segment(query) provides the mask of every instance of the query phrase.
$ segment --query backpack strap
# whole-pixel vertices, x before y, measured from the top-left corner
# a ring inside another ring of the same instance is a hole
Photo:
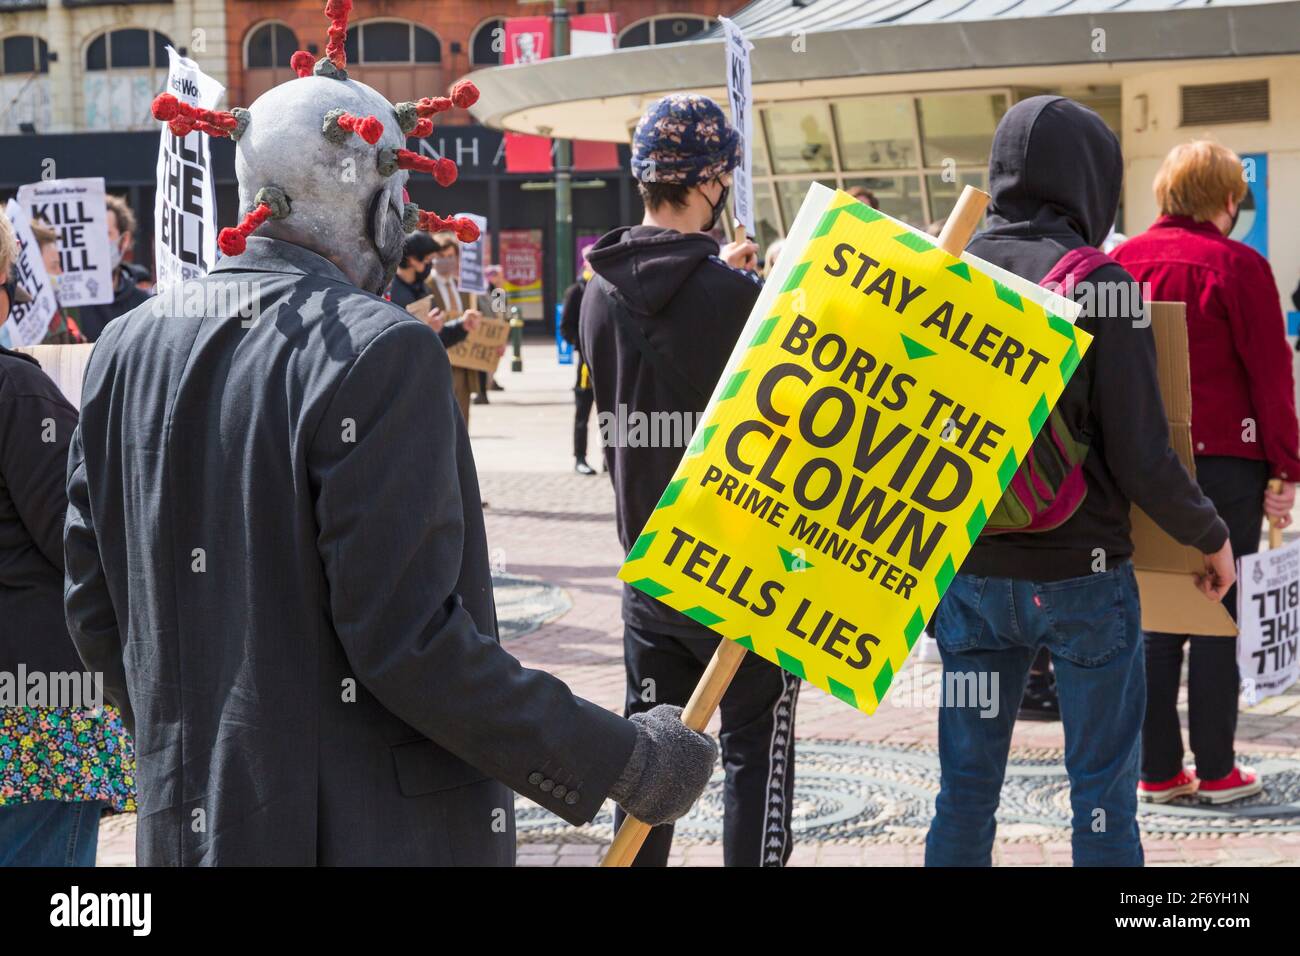
[[[1102,266],[1116,262],[1110,256],[1093,247],[1087,246],[1080,246],[1066,252],[1040,281],[1039,285],[1051,287],[1056,290],[1066,285],[1077,285]]]
[[[613,311],[617,321],[643,357],[655,371],[678,403],[694,410],[703,410],[708,404],[709,396],[704,393],[651,344],[636,319],[619,304],[615,303]]]

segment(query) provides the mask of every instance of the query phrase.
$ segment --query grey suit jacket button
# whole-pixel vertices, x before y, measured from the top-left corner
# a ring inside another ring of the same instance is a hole
[[[568,791],[567,787],[561,784],[554,787],[553,792],[553,796],[557,798],[563,798]]]
[[[540,772],[533,772],[528,777],[528,783],[535,786],[541,784],[544,778]]]
[[[545,792],[551,792],[555,786],[553,779],[544,779],[540,785],[541,790]]]
[[[569,791],[564,798],[566,804],[571,806],[577,804],[580,799],[580,795],[578,791]]]

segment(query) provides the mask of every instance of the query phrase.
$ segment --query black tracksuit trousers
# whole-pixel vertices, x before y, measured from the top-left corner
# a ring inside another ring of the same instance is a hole
[[[1235,760],[1234,742],[1238,713],[1239,676],[1236,658],[1236,639],[1226,637],[1146,633],[1147,708],[1142,735],[1141,780],[1154,783],[1171,779],[1182,769],[1184,754],[1177,704],[1185,644],[1188,644],[1188,707],[1189,741],[1196,763],[1196,774],[1202,779],[1219,779],[1232,772]],[[1268,465],[1262,461],[1234,457],[1198,456],[1196,460],[1197,481],[1228,526],[1234,557],[1258,552],[1263,516],[1263,498],[1268,479]],[[1236,617],[1236,585],[1223,597],[1226,608]]]
[[[794,720],[800,679],[752,653],[746,655],[720,705],[722,766],[725,773],[723,840],[725,866],[783,866],[794,847],[791,829],[794,775]],[[625,624],[624,644],[627,686],[625,715],[646,711],[661,703],[685,706],[721,639],[702,629],[700,637],[680,637],[650,632]],[[674,829],[672,825],[653,827],[633,866],[665,866],[668,860]],[[616,810],[615,826],[624,818],[621,810]]]

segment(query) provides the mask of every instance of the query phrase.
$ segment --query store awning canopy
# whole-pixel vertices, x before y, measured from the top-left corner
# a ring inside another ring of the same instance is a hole
[[[1036,68],[1066,66],[1123,76],[1125,64],[1300,53],[1300,2],[1262,2],[1251,0],[911,0],[756,0],[733,17],[753,43],[754,95],[760,101],[882,90],[892,76],[895,88],[908,77],[928,77],[929,86],[945,73],[948,86],[978,83],[969,76],[954,82],[952,71],[983,71],[1031,81]],[[472,111],[478,120],[492,127],[550,136],[623,142],[647,103],[670,91],[692,89],[722,98],[724,58],[720,34],[715,30],[689,41],[475,71],[474,78],[483,95]]]

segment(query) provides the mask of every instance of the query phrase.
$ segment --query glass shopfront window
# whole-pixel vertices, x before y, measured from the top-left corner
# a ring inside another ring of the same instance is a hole
[[[969,170],[955,173],[955,177],[947,173],[930,174],[926,177],[932,215],[931,222],[945,219],[967,184],[974,186],[979,189],[987,191],[987,170],[974,171]]]
[[[973,163],[986,165],[995,128],[1008,107],[1009,97],[1004,93],[961,93],[917,97],[917,108],[925,165],[930,166]]]
[[[921,229],[947,216],[965,183],[986,187],[988,154],[996,126],[1014,98],[1010,88],[913,95],[895,94],[760,104],[755,126],[754,170],[760,215],[770,209],[774,229],[787,233],[811,182],[816,181],[835,188],[864,187],[873,194],[884,212]]]
[[[819,182],[830,188],[836,188],[835,178],[821,178],[819,179],[789,179],[779,180],[775,183],[780,206],[787,229],[794,219],[809,189],[813,182]]]
[[[763,250],[781,236],[780,221],[777,214],[776,206],[770,186],[760,183],[755,186],[755,214],[756,236],[752,237]]]
[[[860,186],[871,192],[876,199],[880,210],[893,217],[921,228],[925,227],[929,218],[926,211],[925,197],[922,192],[919,175],[901,175],[878,177],[846,177],[842,186],[846,191]]]
[[[804,101],[785,104],[774,104],[761,110],[772,171],[777,174],[826,172],[835,169],[829,112],[824,101]]]
[[[915,166],[917,162],[914,109],[911,97],[872,97],[833,102],[831,107],[836,131],[842,168],[846,170],[866,170]]]

